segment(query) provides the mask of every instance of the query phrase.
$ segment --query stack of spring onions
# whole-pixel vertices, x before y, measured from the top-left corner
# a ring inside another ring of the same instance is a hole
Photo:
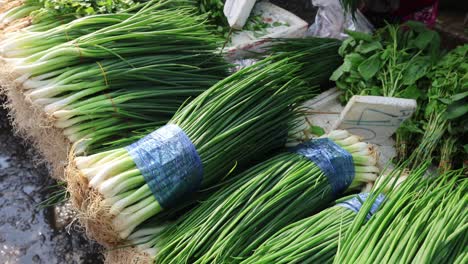
[[[325,207],[344,191],[358,188],[370,182],[376,181],[378,170],[375,166],[376,158],[372,145],[359,141],[358,137],[351,135],[345,131],[334,131],[325,136],[352,155],[351,168],[338,169],[332,181],[317,164],[301,154],[292,152],[280,154],[240,174],[175,224],[154,237],[140,230],[141,237],[131,236],[140,249],[156,256],[157,263],[234,263],[248,257],[266,240],[287,225],[312,214]],[[352,179],[344,176],[345,171],[353,170],[355,174]],[[342,186],[335,190],[335,184]]]
[[[468,178],[463,170],[445,172],[441,175],[434,175],[430,177],[423,177],[421,172],[412,173],[402,185],[388,193],[386,202],[368,223],[364,224],[364,215],[360,212],[350,228],[333,263],[467,263],[468,259],[466,248],[468,241],[468,215],[466,209],[468,205]]]
[[[293,59],[298,56],[309,56],[322,63],[335,65],[339,64],[337,50],[340,44],[336,40],[311,39],[305,49],[288,52],[290,59],[285,54],[269,57],[256,64],[238,72],[218,83],[199,96],[175,115],[169,123],[180,127],[194,145],[203,165],[202,189],[212,186],[223,180],[234,167],[242,169],[267,155],[273,150],[284,146],[289,130],[296,125],[299,113],[299,103],[311,98],[317,93],[316,87],[307,86],[301,77],[303,69],[309,68]],[[76,158],[75,162],[78,172],[89,179],[89,185],[100,193],[105,199],[104,204],[110,208],[110,213],[115,216],[113,223],[114,229],[124,238],[128,237],[136,227],[153,216],[168,208],[163,208],[153,195],[141,172],[125,147],[110,151]],[[332,70],[325,72],[317,67],[316,74],[307,73],[307,80],[318,84],[326,81]],[[189,200],[191,196],[185,195],[181,200]]]
[[[8,33],[7,38],[0,43],[0,51],[3,58],[23,58],[48,49],[58,45],[75,39],[79,37],[96,31],[102,28],[119,23],[133,15],[129,13],[124,13],[120,14],[108,14],[89,16],[70,21],[63,21],[63,24],[51,29],[39,32],[32,27],[33,30],[29,27],[24,31]]]
[[[364,215],[367,222],[376,213],[385,199],[385,195],[375,195],[372,193],[363,193],[350,198],[349,197],[339,200],[335,206],[326,209],[314,215],[291,224],[277,232],[256,249],[253,255],[241,262],[245,264],[278,263],[331,263],[336,255],[340,242],[346,235],[356,217],[358,212],[365,211],[360,215]],[[401,170],[394,170],[388,175],[378,177],[378,184],[383,187],[375,188],[373,192],[379,193],[400,185],[407,176],[401,174]],[[413,173],[414,177],[420,177],[424,174],[425,170],[420,170],[417,172]],[[365,203],[366,200],[371,200],[371,202]]]
[[[127,144],[138,131],[143,133],[165,124],[185,101],[198,95],[227,75],[228,65],[216,51],[220,41],[210,33],[205,24],[204,17],[196,14],[196,9],[182,6],[173,7],[174,3],[184,2],[176,0],[150,1],[135,14],[113,14],[92,16],[77,20],[61,27],[44,32],[27,34],[22,38],[11,40],[7,39],[2,43],[3,53],[7,56],[18,56],[7,60],[14,65],[14,70],[22,75],[17,81],[23,85],[25,96],[44,111],[56,127],[64,129],[64,134],[72,143],[81,142],[76,148],[76,153],[92,153]],[[32,51],[23,52],[33,46]]]
[[[40,4],[35,0],[28,0],[24,1],[16,0],[9,0],[4,3],[0,8],[0,28],[4,27],[11,23],[15,21],[29,16],[31,12],[35,11],[40,9]]]

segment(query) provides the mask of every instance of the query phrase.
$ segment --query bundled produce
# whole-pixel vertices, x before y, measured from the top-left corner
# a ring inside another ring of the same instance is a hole
[[[333,261],[339,245],[340,239],[345,236],[348,229],[356,216],[356,213],[362,209],[362,205],[369,197],[369,193],[362,193],[357,196],[344,201],[332,207],[326,209],[314,215],[296,222],[287,226],[276,233],[266,240],[262,245],[257,248],[252,256],[241,262],[246,264],[275,263],[329,263]],[[384,195],[377,197],[372,207],[367,215],[367,220],[376,213],[380,205],[384,200]]]
[[[439,163],[441,168],[450,168],[452,159],[458,153],[463,152],[459,137],[448,136],[449,123],[445,111],[447,107],[444,102],[448,100],[453,96],[467,91],[468,87],[467,81],[466,45],[458,48],[441,59],[440,53],[439,36],[436,32],[426,29],[424,25],[416,22],[409,22],[401,26],[389,25],[381,29],[373,36],[357,32],[349,32],[350,38],[344,41],[339,53],[344,57],[344,63],[334,73],[331,78],[343,92],[343,101],[347,101],[352,95],[376,95],[416,99],[418,103],[418,110],[412,119],[406,121],[397,132],[398,160],[403,161],[411,158],[409,168],[416,168],[428,159],[433,158]],[[457,161],[454,167],[460,167],[463,161]],[[439,149],[447,149],[440,153]]]
[[[443,170],[450,170],[451,166],[460,167],[462,163],[468,160],[468,143],[466,139],[468,128],[465,121],[468,121],[468,105],[466,99],[468,95],[468,45],[464,45],[456,48],[445,55],[433,68],[429,74],[431,83],[427,93],[427,104],[424,110],[423,128],[425,128],[421,142],[414,151],[414,164],[419,164],[424,160],[430,159],[430,153],[438,152],[439,156],[439,168]]]
[[[334,206],[326,209],[316,214],[291,224],[282,229],[273,235],[254,251],[254,255],[241,262],[246,264],[249,263],[328,263],[332,262],[339,247],[341,240],[345,237],[348,230],[359,212],[364,210],[366,222],[376,213],[385,199],[385,195],[379,192],[383,191],[384,193],[393,187],[398,186],[408,177],[399,169],[395,169],[383,177],[379,176],[376,186],[373,190],[377,195],[365,192],[350,198],[348,197],[342,199]],[[368,200],[372,201],[363,207],[363,203]]]
[[[14,40],[7,39],[2,46],[4,55],[8,57],[16,55],[21,58],[10,59],[10,63],[16,64],[15,71],[24,73],[16,82],[21,82],[26,98],[45,112],[55,127],[60,128],[71,143],[81,142],[75,149],[77,153],[91,153],[132,143],[137,130],[142,135],[167,122],[177,110],[188,98],[195,97],[228,74],[228,65],[216,51],[220,40],[212,35],[205,25],[203,17],[196,14],[192,8],[182,7],[172,8],[171,6],[179,1],[151,1],[136,14],[116,14],[91,16],[73,21],[68,24],[39,34],[31,33]]]
[[[17,0],[11,0],[7,1],[0,6],[0,28],[4,27],[9,24],[15,21],[26,17],[30,15],[34,11],[39,10],[41,6],[38,0],[27,0],[23,1]]]
[[[133,15],[129,13],[122,13],[120,14],[108,14],[89,16],[73,20],[67,23],[61,21],[63,24],[45,31],[37,32],[35,26],[28,27],[27,30],[23,31],[13,32],[7,35],[4,40],[0,44],[0,51],[3,58],[23,58],[75,39],[79,37],[96,31],[102,28],[120,23]]]
[[[333,69],[324,70],[321,64],[334,65],[339,64],[337,52],[339,44],[336,40],[318,39],[308,39],[309,45],[305,49],[269,57],[254,65],[244,69],[221,81],[196,98],[177,113],[166,126],[152,133],[130,146],[88,156],[75,158],[74,164],[78,170],[71,170],[72,174],[69,178],[78,178],[83,174],[89,181],[89,186],[98,191],[105,199],[103,203],[113,217],[111,226],[124,238],[130,235],[135,228],[148,219],[164,210],[176,207],[184,201],[191,199],[191,194],[198,189],[208,188],[223,180],[231,170],[237,167],[241,169],[284,145],[289,130],[296,125],[296,119],[299,114],[299,103],[316,95],[317,87],[307,87],[301,77],[306,78],[309,83],[320,84],[326,80]],[[305,66],[299,58],[314,58],[315,66]],[[314,69],[314,73],[303,73],[303,69]]]
[[[385,203],[369,222],[365,223],[365,212],[359,212],[348,232],[334,261],[336,263],[465,263],[467,259],[466,249],[468,226],[468,215],[466,211],[468,196],[468,180],[464,171],[451,171],[429,177],[422,177],[426,169],[422,168],[412,173],[401,186],[389,192]],[[363,206],[369,205],[367,200]]]
[[[312,214],[325,207],[346,190],[357,189],[369,182],[375,181],[379,170],[376,166],[376,156],[373,146],[360,141],[358,137],[351,135],[346,131],[339,130],[332,132],[325,137],[302,144],[295,148],[289,153],[283,153],[249,169],[231,181],[227,185],[211,196],[174,225],[144,244],[139,248],[153,248],[158,252],[155,260],[159,263],[226,263],[239,262],[244,258],[249,257],[264,241],[289,224]]]

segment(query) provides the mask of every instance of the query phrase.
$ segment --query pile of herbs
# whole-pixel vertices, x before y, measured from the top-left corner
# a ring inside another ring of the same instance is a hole
[[[439,35],[434,31],[428,29],[421,23],[411,21],[401,26],[389,25],[379,30],[373,35],[356,32],[348,32],[350,37],[344,41],[339,51],[340,55],[344,58],[344,62],[332,75],[331,80],[335,81],[338,88],[343,91],[342,101],[346,102],[354,95],[372,95],[392,97],[408,98],[417,100],[418,108],[412,119],[408,120],[402,124],[396,135],[397,145],[398,161],[410,159],[410,167],[416,168],[427,159],[432,159],[442,170],[462,166],[467,152],[462,142],[464,129],[456,120],[466,120],[467,80],[467,71],[468,67],[466,62],[467,44],[445,55],[441,52]]]
[[[229,31],[229,25],[227,19],[224,14],[223,9],[224,11],[224,6],[225,0],[199,0],[199,9],[202,14],[206,13],[211,24],[216,25],[216,30],[219,34],[227,36]]]

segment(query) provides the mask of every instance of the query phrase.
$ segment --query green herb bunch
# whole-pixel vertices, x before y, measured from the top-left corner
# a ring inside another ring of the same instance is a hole
[[[39,0],[40,3],[46,8],[62,14],[68,14],[72,13],[78,16],[83,16],[97,14],[113,13],[127,9],[142,1],[143,0]]]
[[[459,133],[467,130],[449,120],[454,119],[460,121],[466,118],[467,80],[466,47],[461,47],[443,57],[440,47],[440,38],[437,32],[427,29],[423,24],[416,22],[409,22],[401,26],[389,25],[379,30],[373,35],[356,32],[348,32],[350,37],[344,41],[339,51],[345,62],[332,75],[331,80],[335,81],[338,88],[343,91],[342,101],[346,102],[354,95],[372,95],[415,99],[418,103],[418,109],[411,119],[406,121],[398,131],[396,136],[398,157],[400,161],[410,159],[410,167],[415,168],[427,160],[432,159],[440,168],[445,170],[455,166],[459,168],[462,161],[452,161],[458,152],[466,152],[459,141],[464,137]]]

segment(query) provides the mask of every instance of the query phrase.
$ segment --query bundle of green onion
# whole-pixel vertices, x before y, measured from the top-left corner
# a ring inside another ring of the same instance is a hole
[[[14,0],[13,1],[9,0],[4,3],[0,7],[0,28],[1,28],[15,21],[26,17],[30,15],[30,13],[36,10],[40,9],[40,5],[37,0],[28,0],[24,1]]]
[[[287,226],[273,235],[260,246],[255,251],[253,255],[241,262],[244,264],[279,263],[328,263],[332,262],[338,248],[341,238],[346,235],[346,232],[356,216],[357,211],[359,211],[363,201],[367,200],[368,194],[364,193],[342,203],[326,209],[310,217],[301,220]],[[383,195],[379,201],[375,203],[375,210],[368,215],[374,214],[383,199]],[[352,203],[352,207],[347,207],[348,203]]]
[[[109,14],[89,16],[73,20],[69,22],[67,20],[61,21],[63,24],[48,30],[42,32],[38,32],[29,28],[29,27],[24,31],[10,33],[0,44],[0,54],[5,58],[23,58],[43,51],[58,45],[75,39],[79,37],[96,31],[102,28],[119,23],[132,16],[132,14],[126,13],[121,14]]]
[[[77,153],[92,153],[127,144],[133,140],[132,136],[150,131],[166,123],[188,98],[194,98],[228,74],[228,65],[216,50],[220,42],[218,38],[212,36],[205,24],[204,17],[197,15],[193,8],[183,7],[172,7],[178,0],[152,1],[135,14],[113,14],[88,17],[74,21],[64,26],[41,33],[30,34],[15,41],[9,41],[3,46],[4,52],[17,55],[37,44],[37,50],[31,49],[34,54],[23,58],[9,59],[14,61],[21,60],[27,61],[38,54],[60,54],[68,50],[63,47],[76,45],[72,50],[78,51],[82,57],[72,59],[66,55],[58,55],[58,61],[66,60],[63,64],[54,59],[46,62],[35,71],[27,71],[16,81],[22,84],[26,98],[45,112],[55,126],[64,130],[64,134],[72,143],[80,142],[75,149]],[[89,54],[81,50],[82,40],[96,53]],[[68,37],[76,40],[66,41]]]
[[[430,177],[423,177],[425,170],[424,168],[411,173],[405,182],[395,190],[391,190],[387,195],[387,201],[370,221],[364,225],[364,214],[359,213],[348,232],[333,263],[466,263],[468,256],[466,252],[468,225],[468,215],[466,211],[468,200],[468,180],[464,171],[460,170],[447,172],[441,175],[434,175]]]
[[[325,207],[346,190],[359,188],[364,184],[375,181],[379,170],[375,167],[376,161],[375,152],[372,145],[359,141],[358,137],[351,135],[346,131],[339,130],[332,132],[323,138],[300,145],[295,152],[284,153],[255,166],[241,174],[198,206],[172,227],[139,246],[142,250],[157,251],[156,258],[157,263],[229,263],[238,262],[250,256],[260,245],[277,232],[293,222],[308,216]],[[333,169],[327,167],[331,162]],[[332,144],[340,150],[333,149]],[[141,237],[138,242],[142,242]]]
[[[60,12],[60,15],[44,8],[36,11],[31,14],[32,25],[29,26],[20,31],[7,33],[5,39],[0,44],[0,55],[5,58],[23,58],[76,39],[80,37],[94,32],[106,27],[118,24],[130,18],[142,8],[147,5],[143,3],[132,3],[130,8],[107,14],[95,14],[77,18],[75,13],[66,13],[62,10],[54,10]],[[191,7],[195,4],[189,0],[173,0],[169,1],[159,1],[157,11],[165,8],[174,8]],[[16,8],[24,8],[32,4],[28,2]],[[137,31],[137,28],[132,28],[133,31]],[[6,12],[3,16],[9,16]]]
[[[244,168],[249,164],[266,156],[273,150],[282,147],[285,143],[289,130],[296,125],[296,121],[299,114],[299,103],[316,95],[316,87],[309,87],[299,78],[303,65],[291,59],[273,56],[240,71],[213,86],[186,106],[173,117],[168,125],[177,125],[186,135],[196,150],[203,167],[202,179],[200,188],[210,187],[219,182],[235,167]],[[162,210],[176,207],[180,200],[189,200],[191,195],[184,193],[170,199],[172,206],[163,205],[154,197],[150,187],[145,180],[144,168],[138,167],[128,148],[120,148],[114,150],[89,156],[76,158],[75,163],[79,173],[89,178],[89,185],[105,197],[104,204],[110,207],[110,213],[115,216],[113,223],[114,228],[122,238],[126,238],[139,225]],[[292,59],[299,54],[315,56],[317,60],[326,60],[330,63],[336,63],[338,43],[334,40],[325,41],[320,39],[310,39],[310,45],[305,49],[290,53]],[[310,76],[310,80],[325,74],[318,70],[316,76]],[[325,81],[327,77],[314,79],[317,84]],[[179,165],[172,166],[177,171]],[[152,164],[152,160],[145,163]],[[168,176],[172,180],[170,172]]]
[[[401,184],[407,176],[401,174],[401,170],[395,170],[383,177],[379,176],[376,188],[373,189],[372,193],[362,193],[358,195],[337,200],[337,204],[314,215],[291,224],[277,232],[256,249],[253,255],[243,261],[242,264],[279,263],[331,263],[336,255],[340,242],[346,235],[356,217],[358,212],[365,211],[360,215],[365,215],[366,222],[376,213],[385,199],[385,195],[380,194],[381,191],[385,192],[393,187]],[[372,200],[368,202],[363,206],[366,200]],[[424,173],[424,169],[420,172]],[[374,191],[377,195],[373,195]]]
[[[170,13],[170,5],[178,0],[153,0],[130,17],[122,21],[64,43],[59,42],[54,47],[23,58],[8,60],[16,72],[30,76],[35,76],[83,63],[89,61],[94,61],[109,58],[127,58],[131,56],[144,55],[154,53],[163,53],[180,52],[182,47],[182,51],[190,52],[189,45],[198,45],[200,40],[206,38],[204,49],[212,48],[211,42],[215,37],[200,31],[201,24],[206,31],[203,16],[196,15],[193,7],[173,7]]]

